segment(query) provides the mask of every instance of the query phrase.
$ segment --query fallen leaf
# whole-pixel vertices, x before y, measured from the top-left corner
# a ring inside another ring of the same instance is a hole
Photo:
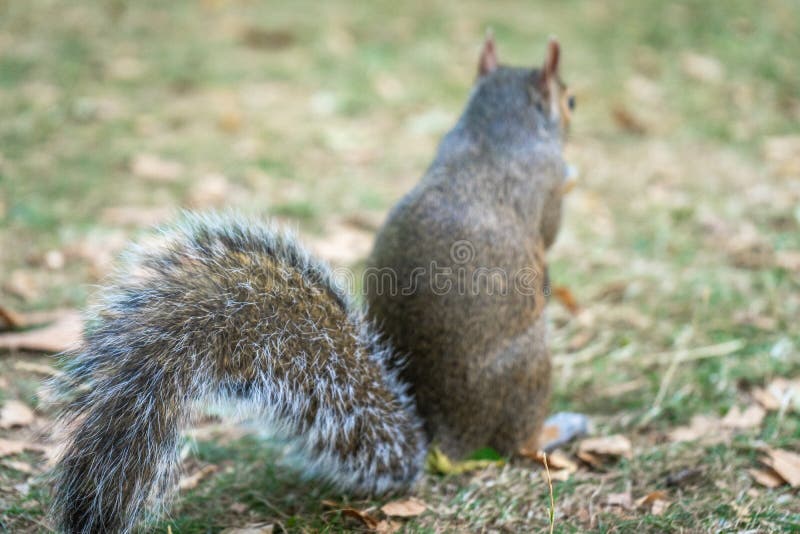
[[[424,502],[416,498],[412,497],[411,498],[392,501],[382,506],[381,511],[388,516],[401,517],[414,517],[423,513],[427,508]]]
[[[6,467],[17,471],[22,473],[29,474],[34,473],[34,468],[29,464],[25,462],[10,460],[3,460],[0,464]]]
[[[22,315],[6,307],[0,306],[0,326],[3,326],[2,330],[13,330],[23,328],[25,327],[25,320]]]
[[[32,274],[28,271],[18,269],[11,272],[6,282],[3,287],[7,292],[18,297],[24,301],[31,301],[37,299],[40,293],[40,290],[36,281]]]
[[[0,438],[0,457],[2,457],[17,454],[27,450],[47,453],[48,448],[41,445],[26,441],[16,440],[12,440]]]
[[[641,507],[646,505],[651,504],[657,500],[667,500],[667,493],[661,490],[656,490],[638,499],[637,499],[635,503],[636,507]]]
[[[789,271],[796,272],[800,272],[800,251],[790,251],[784,250],[776,252],[775,257],[775,265],[780,268]]]
[[[669,501],[665,500],[658,499],[653,502],[651,506],[650,513],[653,515],[660,516],[666,511],[670,504]]]
[[[81,313],[74,310],[66,310],[52,324],[39,328],[17,333],[0,333],[0,349],[15,350],[25,350],[50,353],[58,353],[79,346],[82,337],[83,321]]]
[[[312,237],[308,240],[310,248],[320,257],[334,265],[343,266],[351,265],[364,258],[368,255],[372,247],[373,237],[372,233],[348,224],[333,222],[328,233],[325,237]]]
[[[546,470],[541,472],[542,477],[545,482],[554,481],[564,482],[570,479],[570,475],[573,473],[568,469],[561,469],[559,470],[550,470],[549,473]]]
[[[624,131],[635,135],[643,135],[647,132],[647,128],[642,121],[627,108],[621,105],[615,105],[611,111],[612,117],[615,123]]]
[[[765,409],[769,411],[778,411],[785,405],[789,409],[800,413],[800,378],[790,379],[779,377],[770,382],[765,388],[756,388],[751,393],[756,401]]]
[[[624,492],[622,493],[614,493],[608,494],[606,500],[606,504],[610,506],[617,506],[621,507],[625,509],[630,509],[632,506],[632,497],[630,492]]]
[[[576,472],[578,468],[578,464],[560,451],[555,451],[546,454],[547,467],[555,471],[565,471],[569,474]],[[544,465],[545,453],[538,451],[532,452],[522,448],[519,452],[521,455],[536,461]]]
[[[432,447],[426,459],[426,465],[428,470],[435,473],[444,474],[462,474],[467,472],[485,468],[491,466],[500,466],[504,464],[504,460],[477,460],[455,461],[450,460],[441,450],[436,447]]]
[[[800,454],[781,449],[766,448],[766,456],[761,462],[770,467],[784,480],[792,487],[800,487]]]
[[[237,502],[230,505],[229,508],[232,512],[239,514],[243,514],[248,511],[249,507],[246,505],[242,503]]]
[[[255,27],[248,27],[242,32],[241,39],[242,43],[252,48],[274,50],[286,48],[295,42],[295,37],[293,33],[286,29],[270,29]]]
[[[770,137],[763,142],[762,150],[765,159],[779,176],[784,176],[788,177],[800,175],[800,135],[790,135],[786,136]]]
[[[565,286],[556,286],[552,288],[553,295],[571,314],[576,315],[581,309],[573,293]]]
[[[34,412],[25,404],[16,400],[9,400],[5,402],[0,410],[0,429],[8,429],[14,427],[26,426],[32,423],[35,418]]]
[[[669,505],[666,492],[659,490],[650,493],[636,500],[635,505],[638,508],[649,506],[650,513],[653,515],[661,515],[665,512]]]
[[[130,165],[131,171],[134,175],[149,181],[160,182],[173,182],[177,180],[183,172],[183,165],[177,162],[169,160],[153,154],[140,154],[133,157]]]
[[[187,203],[194,208],[201,208],[219,207],[225,204],[231,190],[231,186],[228,180],[224,175],[217,173],[210,173],[201,177],[193,187],[189,195]]]
[[[182,477],[179,483],[179,488],[184,491],[197,487],[200,482],[209,475],[215,472],[219,469],[217,465],[210,464],[205,466],[191,475],[184,477]]]
[[[374,531],[379,534],[392,534],[399,531],[402,527],[402,524],[400,522],[389,520],[380,520]]]
[[[774,471],[770,469],[769,470],[750,468],[748,471],[754,480],[760,484],[768,488],[775,488],[784,484],[784,480]]]
[[[760,427],[767,412],[761,406],[753,405],[747,408],[742,412],[737,405],[731,408],[722,421],[722,426],[727,428],[740,429],[756,428]]]
[[[725,73],[724,68],[720,61],[713,57],[691,52],[687,52],[682,57],[681,65],[685,74],[689,77],[700,82],[711,83],[717,83],[723,80]]]
[[[349,517],[359,520],[365,527],[371,530],[376,530],[379,523],[377,519],[372,516],[366,511],[350,507],[344,506],[334,501],[328,500],[321,500],[322,504],[334,509],[343,515]]]
[[[600,469],[603,467],[603,463],[602,458],[594,454],[584,451],[577,451],[576,456],[582,461],[596,469]]]
[[[578,446],[579,452],[588,453],[597,455],[619,457],[632,458],[633,455],[631,442],[628,438],[622,435],[612,435],[603,437],[589,438],[581,441]]]
[[[241,129],[243,122],[243,116],[237,109],[227,109],[222,111],[217,118],[217,124],[221,130],[227,133],[233,133],[237,132]]]
[[[715,444],[720,443],[726,440],[730,437],[730,432],[723,429],[719,418],[701,414],[697,414],[692,417],[689,425],[674,428],[668,434],[668,438],[673,442],[700,441],[706,444]]]

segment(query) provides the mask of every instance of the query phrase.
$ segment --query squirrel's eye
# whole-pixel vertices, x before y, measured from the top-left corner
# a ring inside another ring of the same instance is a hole
[[[568,99],[568,107],[570,111],[574,111],[576,103],[575,96],[569,96]]]

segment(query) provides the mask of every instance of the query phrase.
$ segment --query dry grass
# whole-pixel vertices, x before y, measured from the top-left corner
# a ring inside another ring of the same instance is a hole
[[[502,60],[538,64],[547,35],[557,33],[564,49],[564,76],[576,90],[579,104],[566,156],[581,170],[580,186],[571,194],[563,232],[551,258],[554,282],[569,287],[583,310],[577,317],[551,304],[553,353],[557,356],[554,409],[589,412],[601,434],[623,433],[633,440],[634,456],[554,482],[555,532],[796,531],[800,528],[797,489],[759,487],[748,474],[765,446],[800,449],[800,419],[797,412],[770,413],[759,427],[730,434],[717,444],[671,442],[667,433],[699,413],[718,419],[732,407],[753,405],[752,391],[776,377],[800,375],[800,260],[800,86],[800,11],[796,2],[662,2],[458,3],[259,3],[229,0],[156,3],[32,1],[0,4],[0,303],[21,310],[84,306],[90,288],[108,269],[110,259],[127,238],[183,206],[209,208],[223,205],[280,218],[298,227],[314,242],[337,242],[346,252],[334,259],[357,267],[381,215],[421,176],[439,138],[456,119],[471,83],[480,39],[488,25],[497,35]],[[156,531],[204,532],[263,521],[294,531],[342,531],[359,525],[322,506],[321,499],[343,497],[295,480],[290,469],[272,465],[280,452],[226,432],[204,437],[186,462],[189,469],[208,463],[222,467],[181,499],[172,517]],[[427,475],[417,492],[430,511],[403,524],[408,532],[549,530],[550,494],[539,466],[517,458],[507,465],[458,476]],[[43,475],[24,473],[0,463],[0,528],[17,532],[45,530]],[[17,398],[38,406],[38,375],[13,367],[20,360],[48,363],[50,358],[15,353],[0,355],[0,400]],[[638,499],[656,490],[667,493],[667,509],[618,505],[623,494]],[[38,422],[27,429],[0,430],[0,437],[37,440],[49,413],[41,409]],[[133,173],[136,157],[157,155],[167,167]],[[696,349],[725,344],[738,350],[703,352]],[[13,461],[33,463],[39,456],[27,452]]]

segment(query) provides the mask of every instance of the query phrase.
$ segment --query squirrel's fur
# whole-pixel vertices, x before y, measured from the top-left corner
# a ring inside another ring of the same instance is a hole
[[[424,460],[425,444],[411,400],[387,363],[389,349],[378,341],[375,330],[337,287],[327,267],[310,257],[289,234],[235,216],[203,216],[187,214],[181,223],[164,231],[159,244],[133,249],[88,321],[83,348],[67,357],[65,375],[56,386],[75,395],[61,418],[68,429],[67,448],[56,471],[54,508],[58,525],[67,532],[129,532],[144,510],[156,511],[176,485],[180,432],[202,404],[235,401],[243,415],[263,418],[278,436],[290,438],[306,460],[306,474],[322,476],[343,489],[366,494],[405,489],[417,478]]]
[[[377,238],[371,266],[392,271],[402,287],[416,268],[434,263],[470,274],[495,267],[514,275],[527,269],[526,292],[455,291],[442,295],[419,286],[409,294],[383,294],[368,286],[368,313],[361,312],[337,285],[327,267],[307,254],[289,233],[233,215],[185,215],[179,223],[164,229],[157,240],[131,249],[88,318],[82,346],[64,356],[65,373],[54,382],[63,404],[60,421],[65,430],[65,448],[55,472],[53,514],[58,529],[71,533],[130,532],[144,515],[157,516],[178,483],[180,432],[205,405],[234,403],[241,416],[263,419],[274,435],[287,439],[305,460],[303,474],[321,477],[347,491],[370,495],[409,489],[419,475],[430,438],[454,456],[488,444],[508,454],[539,431],[549,398],[550,365],[543,310],[547,282],[544,255],[558,231],[564,170],[560,138],[565,118],[558,111],[564,88],[557,76],[558,46],[552,42],[543,69],[517,69],[498,66],[493,40],[488,39],[481,58],[478,82],[461,120],[442,142],[437,157],[423,180],[393,211]],[[453,247],[467,243],[466,256]]]
[[[562,155],[562,140],[569,109],[561,104],[568,95],[558,76],[558,45],[551,41],[543,68],[537,69],[498,66],[494,45],[489,40],[482,56],[480,74],[470,99],[456,126],[446,135],[431,166],[418,185],[395,206],[377,237],[369,262],[369,272],[394,274],[395,290],[388,290],[380,276],[366,279],[368,312],[382,327],[382,333],[408,361],[400,373],[412,392],[430,438],[448,455],[459,457],[487,444],[504,454],[515,454],[523,444],[532,445],[539,433],[549,406],[551,365],[547,345],[544,306],[549,291],[545,255],[559,230],[566,169]]]

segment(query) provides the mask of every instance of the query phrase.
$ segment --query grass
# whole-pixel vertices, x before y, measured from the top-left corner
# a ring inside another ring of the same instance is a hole
[[[332,222],[354,217],[379,218],[423,174],[439,138],[456,119],[473,80],[478,48],[486,27],[493,27],[504,62],[538,64],[548,35],[557,33],[563,46],[563,74],[579,98],[566,156],[581,169],[580,185],[569,199],[564,228],[550,259],[553,280],[570,288],[585,311],[576,318],[551,303],[552,347],[556,360],[553,409],[589,412],[601,434],[624,433],[634,441],[635,455],[601,471],[583,470],[555,486],[555,532],[799,531],[800,513],[796,490],[760,488],[748,475],[762,445],[798,450],[800,422],[796,413],[770,414],[762,426],[721,445],[675,444],[664,434],[697,414],[724,415],[731,407],[751,404],[750,390],[776,377],[800,374],[800,274],[775,261],[776,254],[800,250],[800,198],[797,175],[783,171],[767,153],[770,138],[797,134],[800,121],[800,6],[791,0],[762,2],[646,1],[484,2],[249,2],[229,0],[154,2],[32,0],[0,3],[0,302],[21,310],[84,306],[90,288],[108,268],[101,259],[144,226],[181,206],[225,206],[279,218],[313,239],[328,239]],[[206,532],[256,522],[274,523],[292,531],[340,531],[359,526],[320,503],[326,498],[348,503],[342,496],[295,479],[291,468],[273,465],[281,453],[250,438],[202,440],[186,462],[222,466],[181,499],[157,532]],[[549,492],[539,470],[530,461],[515,459],[505,466],[457,476],[427,475],[416,493],[432,510],[403,524],[407,532],[548,530]],[[0,468],[0,528],[17,532],[44,530],[45,483],[2,464]],[[14,369],[13,362],[33,356],[16,353],[0,358],[0,396],[35,402],[38,377]],[[636,498],[655,490],[666,490],[671,504],[662,515],[607,506],[607,494],[630,491]],[[130,162],[138,154],[156,154],[182,166],[175,180],[146,179],[131,174]],[[729,354],[675,364],[671,380],[664,379],[677,351],[722,343],[741,339],[743,348]],[[24,301],[8,290],[9,282],[19,271],[32,278],[36,292]],[[64,252],[65,267],[51,270],[40,259],[50,250]],[[680,486],[668,486],[669,476],[689,468],[700,475]],[[641,128],[630,129],[614,110],[627,112]],[[213,174],[225,176],[220,190],[208,185]],[[355,502],[354,507],[379,506],[379,501]]]

